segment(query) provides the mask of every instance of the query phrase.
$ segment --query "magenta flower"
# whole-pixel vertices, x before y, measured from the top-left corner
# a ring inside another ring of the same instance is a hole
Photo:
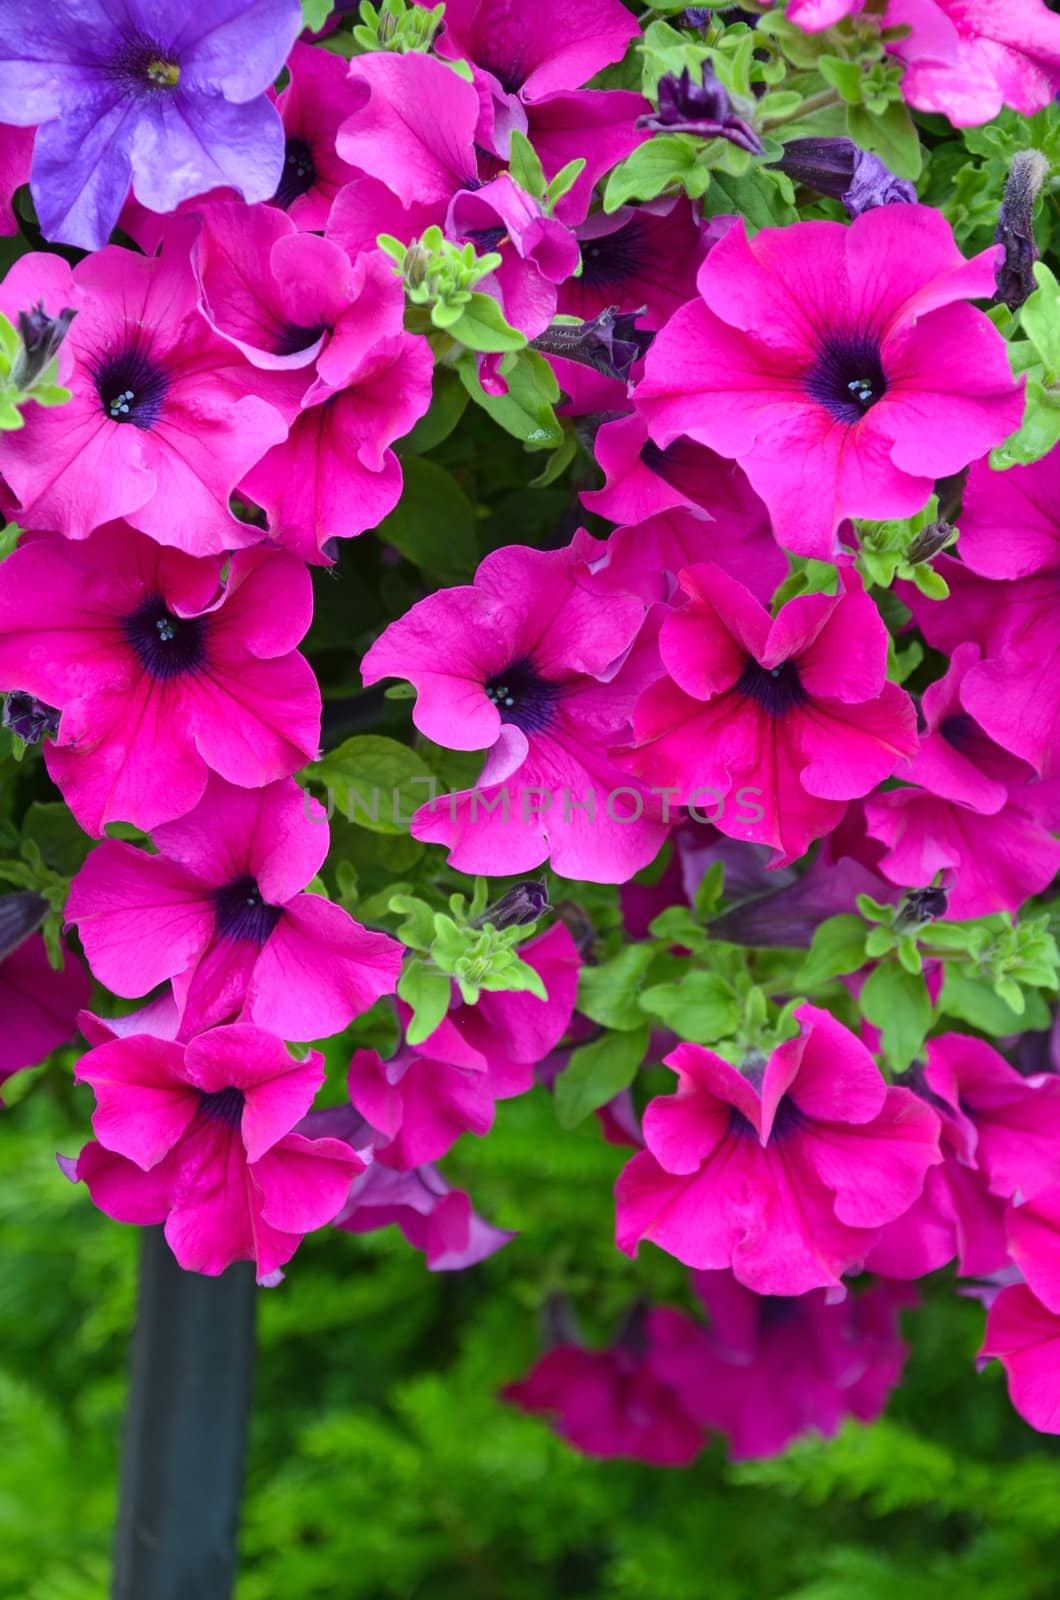
[[[702,1429],[686,1412],[675,1388],[665,1375],[667,1345],[682,1336],[695,1336],[699,1331],[690,1319],[669,1308],[658,1308],[644,1315],[635,1313],[631,1326],[613,1347],[594,1351],[573,1343],[558,1344],[541,1357],[524,1379],[506,1386],[501,1397],[525,1412],[550,1418],[557,1433],[582,1454],[606,1459],[629,1458],[660,1466],[686,1466],[701,1452],[706,1442]]]
[[[906,67],[901,89],[907,102],[917,110],[941,113],[958,127],[989,123],[1006,105],[1028,116],[1046,107],[1060,89],[1060,20],[1039,0],[889,0],[885,21],[889,26],[906,25],[912,30],[888,48]]]
[[[865,794],[916,752],[915,712],[907,694],[886,679],[887,634],[879,614],[852,571],[844,571],[837,596],[807,595],[786,602],[774,620],[746,589],[715,566],[699,566],[679,574],[686,600],[664,620],[658,645],[666,675],[648,689],[634,711],[635,747],[625,758],[633,771],[673,790],[681,803],[700,804],[727,835],[772,845],[780,865],[803,854],[810,842],[838,825],[848,800]]]
[[[644,328],[659,329],[673,312],[694,296],[697,271],[705,253],[702,224],[697,221],[691,203],[682,196],[670,196],[636,208],[627,205],[610,214],[598,210],[573,230],[581,246],[582,273],[578,278],[571,277],[560,288],[557,311],[589,320],[607,307],[648,311],[641,321]]]
[[[393,992],[401,967],[402,947],[387,935],[367,930],[320,893],[302,893],[328,854],[329,830],[321,808],[289,778],[256,790],[238,789],[212,774],[201,801],[188,815],[153,830],[154,855],[109,839],[92,852],[72,883],[65,915],[76,925],[94,974],[113,992],[128,997],[144,995],[171,978],[180,1014],[180,1037],[186,1038],[227,1021],[254,1023],[287,1039],[306,1040],[336,1034],[383,995]]]
[[[650,1102],[642,1122],[647,1149],[632,1158],[616,1184],[618,1247],[632,1256],[645,1238],[693,1268],[731,1268],[741,1283],[760,1294],[794,1295],[838,1284],[842,1273],[858,1268],[883,1226],[907,1210],[922,1189],[927,1170],[940,1161],[938,1117],[908,1089],[887,1087],[864,1046],[827,1013],[805,1003],[796,1012],[801,1035],[778,1046],[765,1065],[740,1070],[700,1046],[682,1043],[665,1061],[678,1074],[678,1094]]]
[[[11,126],[0,124],[0,235],[13,235],[19,231],[13,204],[13,197],[18,188],[29,181],[30,165],[34,136],[32,129]]]
[[[587,213],[596,182],[646,137],[635,129],[635,119],[652,108],[640,95],[619,91],[586,91],[580,87],[604,68],[621,59],[639,28],[627,9],[614,0],[551,0],[523,13],[500,0],[459,0],[445,12],[445,25],[435,45],[441,55],[471,63],[482,106],[478,137],[482,147],[507,160],[512,130],[528,134],[549,179],[573,158],[587,162],[571,191],[560,200],[557,210],[563,221],[576,221]]]
[[[0,1085],[15,1072],[42,1062],[55,1049],[76,1037],[78,1012],[88,1001],[92,984],[81,960],[67,951],[63,971],[57,972],[51,967],[43,938],[36,932],[47,911],[47,902],[35,894],[21,892],[0,896],[0,1016],[4,1017],[0,1040]]]
[[[161,544],[178,546],[193,554],[213,554],[260,541],[261,530],[240,522],[231,513],[228,499],[242,475],[287,433],[283,419],[274,407],[247,389],[253,374],[229,344],[215,336],[196,308],[196,286],[188,259],[188,233],[177,231],[159,257],[148,258],[114,245],[82,261],[73,271],[56,255],[32,254],[18,259],[0,288],[0,310],[9,317],[41,299],[54,317],[67,305],[78,310],[64,346],[71,358],[71,400],[60,408],[29,407],[15,444],[11,434],[0,435],[0,470],[20,502],[19,521],[26,526],[82,539],[110,520],[125,519]]]
[[[1026,1284],[1018,1283],[1003,1287],[989,1306],[984,1342],[979,1354],[980,1360],[999,1359],[1005,1367],[1011,1403],[1019,1414],[1038,1432],[1060,1433],[1060,1298],[1040,1299]]]
[[[818,31],[832,26],[843,18],[861,10],[865,0],[790,0],[786,13],[788,19],[807,31]]]
[[[969,670],[961,686],[962,706],[994,743],[1025,761],[1043,777],[1052,779],[1060,766],[1060,700],[1054,692],[1060,665],[1060,546],[1058,541],[1054,565],[1010,581],[992,581],[969,571],[969,565],[944,555],[934,563],[949,585],[950,595],[944,604],[926,601],[906,585],[903,592],[928,643],[952,657],[961,645],[972,640],[980,646],[983,658]],[[1007,517],[1000,525],[1006,532],[1011,525],[1014,545],[1018,544],[1021,512],[1016,499],[1010,523]],[[973,543],[973,559],[978,564],[985,558]],[[1055,529],[1060,542],[1060,521]]]
[[[750,531],[772,531],[767,510],[739,466],[681,435],[663,451],[650,440],[643,418],[635,413],[605,422],[597,433],[593,451],[606,480],[603,489],[582,492],[584,506],[618,524],[637,524],[668,510],[687,509],[721,521],[728,535],[746,537]]]
[[[937,478],[959,470],[1018,428],[1023,408],[1021,388],[1012,378],[1003,341],[983,313],[959,302],[993,294],[996,248],[965,261],[942,215],[926,206],[876,207],[847,226],[819,221],[763,230],[749,240],[743,226],[733,226],[708,254],[698,277],[699,298],[675,314],[652,346],[635,400],[656,443],[665,447],[684,434],[740,463],[770,511],[778,542],[801,555],[831,560],[839,526],[847,517],[908,517],[924,505]]]
[[[914,1085],[940,1117],[943,1163],[929,1171],[922,1194],[902,1217],[887,1226],[866,1259],[869,1269],[897,1277],[916,1277],[941,1267],[956,1256],[960,1274],[984,1278],[1003,1268],[1008,1260],[1005,1200],[1016,1194],[1038,1196],[1055,1178],[1060,1137],[1060,1080],[1049,1073],[1025,1078],[989,1045],[968,1035],[948,1034],[926,1042],[926,1066],[914,1073]]]
[[[317,754],[321,695],[309,665],[295,648],[311,622],[312,598],[309,573],[292,554],[259,549],[235,553],[222,586],[220,561],[165,549],[118,523],[77,544],[53,537],[28,540],[0,565],[0,689],[23,689],[62,711],[57,739],[44,747],[47,767],[83,829],[98,837],[108,822],[121,819],[147,830],[189,812],[202,798],[211,771],[242,787],[254,788],[294,772]]]
[[[731,492],[715,500],[713,514],[678,507],[652,516],[644,521],[616,529],[608,538],[606,562],[595,569],[601,584],[617,592],[633,592],[648,602],[681,600],[677,575],[687,568],[711,562],[749,590],[756,600],[768,606],[778,585],[787,577],[788,564],[773,538],[766,511],[737,468],[725,486]],[[732,467],[719,461],[719,467]]]
[[[107,244],[132,180],[139,200],[153,211],[170,212],[184,199],[229,184],[251,201],[268,199],[279,183],[284,153],[281,120],[264,94],[281,69],[303,21],[297,0],[212,0],[197,8],[187,1],[164,8],[144,0],[53,0],[45,20],[34,0],[8,0],[0,54],[0,121],[39,128],[33,156],[32,193],[45,237],[94,251]]]
[[[877,1282],[865,1291],[836,1298],[834,1291],[818,1289],[793,1297],[754,1294],[727,1271],[693,1273],[693,1286],[709,1315],[710,1328],[679,1326],[655,1356],[656,1371],[673,1386],[683,1411],[706,1429],[725,1436],[731,1460],[762,1459],[780,1455],[792,1441],[810,1431],[832,1437],[848,1415],[868,1422],[880,1414],[899,1379],[908,1351],[900,1335],[899,1313],[917,1299],[905,1285]]]
[[[1060,825],[1060,816],[1043,785],[1034,783],[1032,768],[991,741],[963,706],[962,685],[981,658],[977,645],[958,645],[946,676],[928,687],[921,700],[923,722],[920,747],[905,778],[912,787],[891,790],[871,798],[865,805],[868,833],[889,846],[879,868],[892,882],[908,887],[927,886],[942,872],[947,873],[949,918],[963,919],[1019,909],[1026,899],[1045,890],[1060,869],[1060,846],[1041,819]]]
[[[515,1233],[492,1226],[474,1211],[467,1193],[451,1187],[434,1166],[425,1166],[403,1173],[372,1162],[364,1173],[354,1178],[345,1203],[334,1221],[334,1226],[359,1235],[396,1224],[409,1244],[424,1253],[429,1271],[461,1271],[478,1264],[516,1237]],[[323,1113],[310,1113],[313,1120]]]
[[[653,859],[667,831],[652,803],[611,761],[607,751],[624,736],[634,700],[652,665],[627,657],[644,621],[645,605],[631,595],[608,595],[595,586],[587,565],[600,551],[587,534],[579,533],[569,548],[544,553],[515,545],[490,554],[479,567],[474,584],[435,592],[389,626],[361,662],[366,685],[391,675],[408,679],[418,690],[412,720],[427,737],[449,749],[489,751],[478,787],[422,805],[412,821],[413,836],[446,845],[457,870],[504,875],[531,870],[549,857],[560,874],[598,881],[622,881]]]
[[[323,1057],[313,1050],[304,1061],[292,1060],[281,1041],[258,1027],[240,1025],[212,1030],[183,1045],[142,1035],[120,1038],[91,1050],[78,1064],[74,1077],[91,1085],[97,1100],[92,1122],[96,1137],[66,1169],[73,1179],[86,1182],[95,1205],[117,1220],[142,1224],[165,1222],[165,1237],[182,1268],[215,1276],[236,1260],[254,1260],[259,1280],[271,1276],[291,1258],[305,1233],[326,1225],[337,1215],[363,1162],[343,1140],[311,1139],[292,1131],[308,1110],[324,1078]]]
[[[546,990],[546,1000],[528,993],[484,991],[475,1006],[457,1002],[433,1033],[419,1046],[404,1045],[385,1063],[375,1050],[357,1050],[352,1057],[347,1083],[352,1106],[384,1137],[375,1150],[378,1162],[405,1172],[441,1158],[465,1131],[481,1136],[492,1128],[496,1101],[527,1092],[535,1084],[535,1068],[559,1042],[573,1015],[580,961],[569,931],[559,923],[519,948],[520,957],[540,975]],[[407,1025],[408,1009],[399,1005],[399,1020]]]
[[[327,50],[296,41],[286,61],[289,81],[275,101],[282,119],[285,139],[282,174],[272,199],[302,231],[324,231],[336,193],[356,175],[335,151],[338,128],[359,106],[364,95],[349,78],[347,62]]]

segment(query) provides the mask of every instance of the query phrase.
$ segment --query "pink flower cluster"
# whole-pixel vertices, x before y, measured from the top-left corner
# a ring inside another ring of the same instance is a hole
[[[403,679],[415,690],[414,727],[437,747],[483,758],[475,785],[426,800],[410,828],[460,872],[504,877],[543,867],[582,883],[629,885],[673,837],[672,871],[688,887],[691,820],[713,824],[712,859],[747,865],[786,925],[941,883],[950,920],[1016,910],[1060,869],[1060,452],[1000,475],[987,457],[1021,425],[1025,398],[997,326],[978,305],[995,292],[996,246],[967,260],[940,212],[915,202],[757,231],[673,195],[604,213],[598,183],[648,137],[642,96],[584,85],[623,56],[639,27],[620,0],[514,8],[499,0],[449,0],[436,50],[338,55],[298,42],[281,92],[250,102],[285,149],[276,193],[252,204],[226,185],[158,211],[127,194],[122,235],[77,261],[32,251],[0,283],[0,313],[75,314],[58,359],[66,405],[26,404],[21,429],[0,433],[0,495],[22,536],[0,567],[0,690],[31,697],[56,724],[44,761],[72,814],[97,843],[73,882],[66,911],[96,979],[142,1009],[106,1023],[89,1011],[86,975],[71,963],[49,1015],[39,1015],[45,952],[35,935],[3,956],[0,991],[18,995],[19,1021],[0,1043],[0,1075],[30,1064],[80,1025],[91,1045],[75,1072],[95,1092],[94,1138],[65,1169],[116,1219],[162,1225],[180,1264],[210,1274],[244,1258],[273,1283],[307,1232],[330,1224],[355,1234],[395,1223],[435,1270],[478,1262],[512,1236],[481,1219],[435,1167],[463,1133],[487,1134],[499,1103],[549,1076],[576,1012],[580,950],[562,923],[522,947],[544,993],[459,994],[424,1042],[408,1043],[408,1006],[394,1000],[402,1041],[391,1056],[355,1049],[342,1106],[313,1107],[326,1073],[315,1042],[339,1034],[399,985],[404,947],[323,894],[329,823],[294,779],[321,745],[321,692],[302,647],[313,620],[313,571],[395,511],[404,487],[397,445],[426,414],[448,337],[407,316],[405,288],[378,236],[412,247],[427,229],[500,260],[476,286],[528,342],[564,318],[618,315],[635,330],[623,376],[547,354],[602,477],[580,497],[610,531],[492,549],[469,582],[424,594],[381,631],[360,662],[365,685]],[[708,1323],[657,1306],[606,1352],[562,1340],[508,1398],[551,1416],[579,1449],[678,1464],[720,1431],[737,1457],[774,1452],[804,1429],[877,1414],[904,1360],[896,1319],[910,1280],[951,1262],[974,1278],[1020,1271],[991,1304],[986,1352],[1007,1362],[1016,1404],[1038,1426],[1059,1430],[1060,1075],[1023,1076],[982,1039],[943,1033],[901,1086],[884,1081],[867,1024],[860,1039],[818,1005],[799,1005],[795,1037],[736,1062],[688,1041],[664,1044],[678,1092],[651,1100],[639,1129],[627,1099],[603,1111],[608,1137],[638,1145],[616,1187],[620,1250],[651,1241],[690,1268]],[[1060,23],[1031,0],[888,0],[908,102],[965,124],[1044,105],[1060,86]],[[896,682],[891,632],[859,569],[861,522],[915,517],[941,481],[966,473],[958,557],[941,557],[949,600],[901,591],[933,656],[920,695]],[[30,139],[0,127],[0,200],[27,177]],[[814,30],[860,11],[860,0],[790,0],[789,19]],[[530,140],[546,179],[583,164],[554,205],[526,176],[519,136]],[[506,394],[495,351],[478,357],[483,392]],[[823,587],[780,586],[829,563]],[[785,872],[822,841],[801,879]],[[848,1292],[862,1269],[881,1281]]]

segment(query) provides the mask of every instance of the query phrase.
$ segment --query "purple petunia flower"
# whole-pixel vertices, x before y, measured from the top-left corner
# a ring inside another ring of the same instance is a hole
[[[107,242],[132,181],[141,204],[156,212],[172,212],[181,201],[220,185],[232,185],[250,202],[270,199],[281,181],[285,138],[279,114],[264,95],[283,65],[303,22],[298,0],[110,0],[54,0],[44,14],[37,0],[5,0],[0,57],[0,122],[37,127],[30,186],[45,237],[94,250]]]

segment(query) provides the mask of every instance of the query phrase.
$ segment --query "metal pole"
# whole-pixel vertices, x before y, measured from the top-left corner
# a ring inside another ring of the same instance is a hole
[[[186,1272],[177,1265],[159,1228],[144,1229],[115,1546],[113,1600],[230,1600],[236,1574],[239,1513],[250,1412],[254,1355],[256,1291],[252,1264],[239,1262],[217,1279]]]

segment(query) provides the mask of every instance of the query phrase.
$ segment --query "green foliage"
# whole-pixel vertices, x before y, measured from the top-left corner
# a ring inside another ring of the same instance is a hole
[[[1060,285],[1050,268],[1041,260],[1034,265],[1034,276],[1038,286],[1018,313],[1019,326],[1027,338],[1011,340],[1009,344],[1010,361],[1016,375],[1025,375],[1026,383],[1024,413],[1020,428],[990,454],[991,466],[1001,469],[1038,460],[1060,441]]]
[[[429,50],[442,22],[445,4],[438,4],[432,9],[407,3],[403,0],[383,0],[378,8],[368,0],[361,0],[360,21],[352,29],[352,41],[361,52],[387,50],[400,53]],[[324,5],[328,0],[308,0],[311,4]],[[307,0],[301,0],[305,9]]]

